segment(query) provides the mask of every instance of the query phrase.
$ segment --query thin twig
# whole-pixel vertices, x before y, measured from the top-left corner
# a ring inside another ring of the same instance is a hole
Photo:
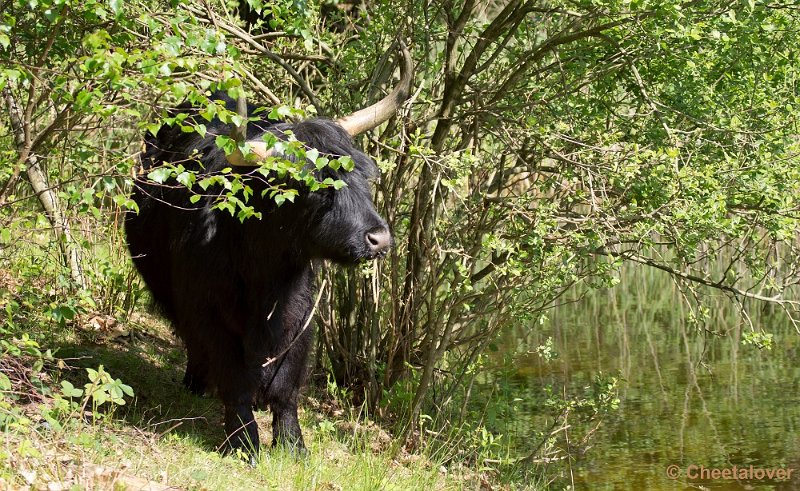
[[[324,279],[312,309],[305,323],[301,329],[296,335],[285,349],[275,357],[268,358],[262,365],[262,367],[267,367],[281,358],[289,351],[309,326],[318,305],[327,283],[327,279]]]

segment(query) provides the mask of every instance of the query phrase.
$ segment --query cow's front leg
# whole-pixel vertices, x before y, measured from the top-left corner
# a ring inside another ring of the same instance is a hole
[[[183,381],[184,386],[189,390],[196,395],[201,396],[206,392],[208,384],[208,361],[199,348],[193,347],[187,347],[187,365]]]
[[[273,446],[281,445],[297,456],[301,456],[307,453],[298,419],[296,397],[290,397],[288,401],[272,402],[271,409],[273,413]]]
[[[225,403],[225,427],[226,439],[225,452],[236,454],[239,449],[250,459],[252,465],[255,461],[255,457],[258,453],[260,444],[259,440],[258,429],[250,403],[238,404],[231,404]]]
[[[225,451],[235,453],[240,450],[250,457],[250,462],[254,463],[259,450],[260,443],[257,424],[255,420],[252,408],[254,393],[259,381],[260,367],[250,368],[242,362],[242,352],[237,343],[230,343],[236,348],[228,351],[220,349],[214,354],[218,356],[229,355],[221,358],[217,365],[227,367],[227,370],[220,370],[217,374],[216,384],[218,388],[225,407],[225,415],[224,419],[226,439]],[[219,348],[225,346],[222,342],[218,342]]]

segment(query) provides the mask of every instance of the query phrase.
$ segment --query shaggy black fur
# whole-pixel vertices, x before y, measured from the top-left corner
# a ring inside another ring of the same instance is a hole
[[[127,215],[125,223],[128,245],[134,262],[160,308],[186,346],[188,360],[184,384],[198,395],[213,387],[224,402],[227,448],[257,452],[260,444],[252,406],[270,406],[273,413],[273,444],[284,443],[300,450],[305,448],[297,418],[297,397],[304,378],[312,337],[310,328],[300,332],[312,312],[314,288],[313,261],[323,259],[350,264],[385,254],[388,243],[376,247],[369,234],[381,234],[388,238],[388,226],[373,208],[369,180],[377,171],[373,161],[353,146],[350,138],[342,128],[330,120],[314,119],[295,124],[266,120],[248,125],[248,138],[257,138],[267,130],[281,136],[288,129],[301,141],[325,154],[351,156],[356,168],[350,172],[324,171],[348,184],[339,191],[327,188],[313,193],[301,190],[296,202],[277,207],[269,198],[259,198],[264,183],[254,177],[249,183],[255,190],[253,204],[264,216],[241,223],[226,212],[212,209],[213,198],[204,198],[194,205],[189,200],[191,193],[181,186],[157,186],[145,180],[138,181],[132,197],[141,210]],[[204,137],[164,125],[155,137],[147,137],[142,162],[144,172],[165,162],[181,163],[187,168],[213,173],[230,166],[214,142],[216,134],[228,134],[231,128],[217,121],[205,122],[209,133]],[[261,364],[287,350],[283,356],[264,369]],[[235,102],[220,95],[230,110],[235,110]],[[181,112],[193,112],[190,107],[180,107]],[[187,158],[196,150],[195,160]]]

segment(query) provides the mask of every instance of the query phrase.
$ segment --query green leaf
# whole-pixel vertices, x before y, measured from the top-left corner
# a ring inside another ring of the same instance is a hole
[[[117,195],[113,197],[113,202],[120,207],[129,210],[133,211],[138,214],[139,208],[137,203],[125,195]]]
[[[62,323],[67,320],[71,320],[75,318],[76,312],[72,307],[66,305],[62,305],[52,309],[51,314],[52,318],[57,322]]]
[[[68,381],[61,381],[61,392],[65,397],[72,398],[81,397],[83,394],[83,390],[75,387],[74,388],[73,384]]]
[[[207,177],[199,181],[198,184],[201,188],[205,192],[210,186],[214,184],[216,178],[213,176],[211,177]]]
[[[236,147],[236,142],[232,138],[222,135],[216,136],[215,142],[217,146],[225,151],[226,155],[229,155],[235,151]]]
[[[342,156],[337,159],[340,164],[345,171],[350,172],[355,168],[355,164],[353,160],[350,156]]]
[[[176,180],[181,184],[188,188],[191,188],[195,181],[196,177],[194,173],[188,172],[185,171],[176,176]]]
[[[320,170],[329,165],[330,161],[327,157],[320,157],[316,159],[315,163],[315,167],[319,170]]]
[[[9,391],[12,389],[12,385],[10,380],[9,377],[4,374],[0,372],[0,391]]]
[[[123,0],[110,0],[109,5],[112,11],[117,15],[121,14],[124,3]]]
[[[272,109],[269,114],[268,118],[275,120],[280,120],[284,119],[292,113],[291,108],[285,105],[281,105]]]
[[[100,390],[96,390],[91,393],[92,398],[93,402],[99,406],[103,404],[108,401],[108,395],[106,391]],[[90,386],[92,384],[86,384]]]
[[[78,94],[75,99],[76,105],[79,107],[87,107],[93,96],[92,93],[82,89]]]
[[[127,395],[130,397],[134,397],[134,392],[131,386],[124,384],[120,382],[119,385],[120,389]],[[119,379],[116,380],[119,381]]]
[[[172,169],[165,167],[159,167],[147,174],[148,179],[157,183],[162,184],[169,178],[172,173]]]

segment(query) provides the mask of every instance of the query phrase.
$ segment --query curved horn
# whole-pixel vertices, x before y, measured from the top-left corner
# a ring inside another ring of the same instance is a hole
[[[260,161],[274,155],[274,150],[267,148],[265,142],[258,140],[253,140],[247,141],[247,131],[248,111],[245,91],[242,86],[237,101],[237,113],[242,119],[241,125],[235,126],[231,132],[231,136],[237,144],[235,150],[230,154],[225,156],[227,160],[231,165],[238,166],[247,166],[251,167],[260,165]],[[255,156],[250,159],[245,158],[238,145],[245,141],[250,147],[250,153]]]
[[[229,164],[236,166],[247,167],[259,167],[262,161],[272,156],[275,156],[275,151],[271,148],[267,148],[266,143],[260,140],[250,140],[246,142],[250,147],[250,155],[253,156],[249,159],[245,158],[243,154],[237,145],[236,149],[230,154],[225,156]]]
[[[349,135],[354,136],[374,128],[387,121],[394,115],[404,101],[409,98],[414,67],[410,53],[405,45],[400,43],[400,54],[402,58],[400,65],[401,80],[391,93],[373,105],[341,118],[335,121],[346,130]],[[239,126],[233,129],[231,136],[237,143],[237,147],[230,155],[226,155],[227,162],[235,166],[259,166],[261,161],[276,154],[275,150],[267,147],[266,143],[261,140],[246,140],[247,131],[246,126],[248,119],[246,97],[242,89],[237,102],[237,112],[244,122]],[[250,147],[251,158],[245,158],[238,146],[244,140]]]
[[[400,51],[402,58],[400,65],[401,80],[391,93],[373,105],[341,118],[335,122],[342,126],[352,137],[374,128],[387,121],[394,115],[402,103],[408,99],[410,92],[414,66],[408,49],[401,42]]]

